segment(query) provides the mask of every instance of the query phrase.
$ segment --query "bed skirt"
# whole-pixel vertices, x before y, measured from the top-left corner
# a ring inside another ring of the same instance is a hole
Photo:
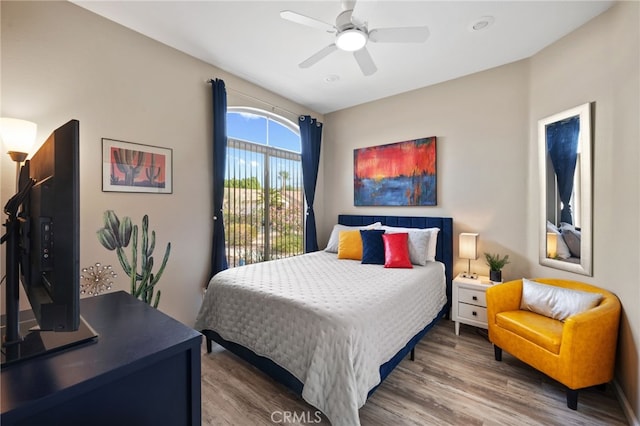
[[[212,341],[214,341],[260,370],[269,376],[287,387],[298,395],[302,395],[303,383],[289,372],[268,358],[258,355],[249,349],[241,345],[224,339],[217,332],[210,330],[203,330],[202,333],[206,336],[207,351],[209,354],[212,350]],[[380,383],[369,391],[368,396],[369,398],[378,387],[401,361],[411,352],[417,344],[437,322],[447,314],[449,306],[445,305],[438,314],[435,319],[419,332],[399,351],[388,361],[380,366],[379,370],[381,379]]]

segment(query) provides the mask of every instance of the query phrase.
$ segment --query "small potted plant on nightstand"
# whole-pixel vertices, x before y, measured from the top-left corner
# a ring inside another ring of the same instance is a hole
[[[504,266],[510,263],[509,260],[509,254],[502,257],[498,254],[493,255],[485,252],[486,263],[490,269],[490,280],[494,282],[502,282],[502,276],[501,271]]]

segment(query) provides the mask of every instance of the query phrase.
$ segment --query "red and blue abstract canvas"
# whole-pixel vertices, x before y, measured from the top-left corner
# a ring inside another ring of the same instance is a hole
[[[429,137],[407,141],[359,149],[354,150],[354,206],[436,206],[436,137]]]

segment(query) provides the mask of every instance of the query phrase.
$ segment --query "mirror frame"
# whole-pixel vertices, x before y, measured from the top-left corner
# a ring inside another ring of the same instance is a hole
[[[539,169],[540,201],[539,242],[539,263],[542,265],[583,275],[592,276],[592,237],[593,233],[592,210],[592,140],[591,103],[586,103],[570,109],[539,120],[538,125]],[[577,164],[580,169],[580,220],[581,230],[580,263],[574,263],[547,257],[547,166],[547,153],[546,126],[575,116],[579,116],[580,127],[579,134],[580,158]]]

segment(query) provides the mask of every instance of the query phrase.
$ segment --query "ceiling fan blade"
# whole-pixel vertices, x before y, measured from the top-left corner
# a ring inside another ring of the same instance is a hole
[[[341,6],[343,10],[352,10],[354,9],[356,4],[356,0],[341,0]]]
[[[373,42],[392,43],[400,42],[409,43],[420,43],[426,41],[429,36],[429,32],[428,27],[424,26],[422,27],[387,28],[379,29],[374,29],[369,32],[369,40]]]
[[[359,1],[355,1],[355,0],[351,2],[343,0],[343,9],[347,10],[352,9],[351,20],[352,24],[359,28],[367,27],[368,23],[362,16],[369,16],[366,9],[369,4],[369,9],[371,9],[370,5],[375,2],[375,0]]]
[[[331,33],[336,33],[336,28],[332,25],[328,23],[288,10],[280,11],[280,16],[284,19],[295,23],[319,29],[326,32]]]
[[[304,61],[299,64],[299,68],[308,68],[327,56],[331,53],[338,49],[335,44],[331,44],[322,49]]]
[[[353,53],[356,60],[361,70],[365,76],[369,76],[373,74],[378,70],[368,50],[365,47],[359,50],[358,50]]]

